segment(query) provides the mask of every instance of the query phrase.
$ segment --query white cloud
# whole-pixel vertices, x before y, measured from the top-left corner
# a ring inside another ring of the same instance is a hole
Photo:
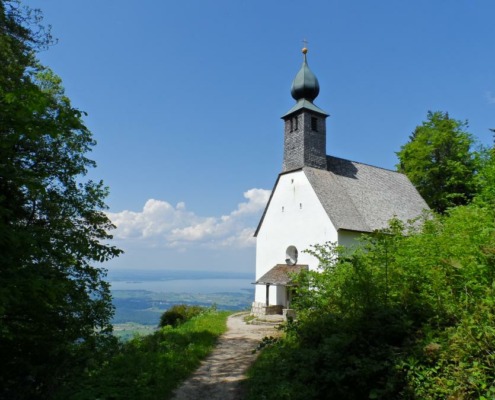
[[[198,216],[193,211],[188,211],[184,203],[178,203],[175,207],[163,200],[149,199],[145,204],[142,211],[136,212],[127,210],[117,213],[108,213],[109,217],[117,227],[114,236],[117,240],[124,242],[128,241],[135,244],[137,240],[148,247],[164,247],[184,250],[192,245],[213,248],[242,248],[254,246],[253,234],[262,212],[269,198],[270,191],[262,189],[250,189],[243,194],[247,201],[238,204],[236,209],[227,215],[219,216]]]
[[[192,213],[187,211],[184,203],[180,203],[175,207],[164,201],[149,199],[145,204],[141,212],[135,212],[126,210],[119,213],[108,213],[108,216],[117,227],[114,236],[119,239],[142,239],[151,238],[163,235],[178,225],[195,223],[199,218]]]
[[[244,193],[244,197],[249,200],[248,202],[240,203],[235,211],[232,212],[232,215],[236,216],[244,214],[248,214],[257,213],[261,210],[264,210],[269,198],[270,194],[270,190],[258,189],[250,189]]]

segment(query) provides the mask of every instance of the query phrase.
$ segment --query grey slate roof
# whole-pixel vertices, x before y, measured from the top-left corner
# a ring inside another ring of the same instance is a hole
[[[256,281],[255,284],[268,284],[276,286],[285,286],[290,285],[291,281],[290,274],[298,273],[304,270],[308,270],[308,265],[297,264],[291,266],[284,264],[277,264],[265,274]]]
[[[284,118],[303,108],[307,109],[314,112],[318,114],[320,114],[326,117],[330,115],[327,113],[312,103],[312,102],[305,99],[301,99],[297,101],[297,102],[288,112],[280,118]]]
[[[331,156],[327,156],[327,170],[308,167],[302,168],[329,218],[337,230],[348,230],[362,232],[368,232],[387,227],[390,219],[396,217],[404,222],[417,217],[429,207],[406,176],[397,172]],[[264,214],[254,235],[256,236],[263,222]],[[264,212],[269,208],[270,200]]]

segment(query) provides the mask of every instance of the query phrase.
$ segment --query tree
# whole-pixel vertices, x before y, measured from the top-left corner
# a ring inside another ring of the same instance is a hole
[[[112,340],[110,320],[113,314],[109,285],[104,281],[105,270],[95,264],[117,257],[121,251],[107,242],[112,238],[108,231],[114,227],[104,213],[107,189],[102,182],[94,182],[85,178],[86,172],[96,164],[85,156],[96,143],[82,120],[84,113],[73,107],[63,91],[60,78],[36,60],[36,51],[51,43],[51,36],[41,25],[41,13],[23,8],[17,0],[0,0],[0,141],[0,352],[2,361],[0,369],[0,398],[31,399],[50,397],[65,380],[88,366]]]
[[[450,118],[448,113],[429,111],[427,115],[427,120],[417,127],[410,137],[410,141],[401,147],[401,149],[397,154],[400,162],[397,166],[399,171],[406,174],[431,208],[441,213],[445,212],[448,208],[466,204],[471,200],[476,190],[475,176],[477,171],[477,160],[476,154],[472,149],[474,142],[472,135],[466,131],[468,123]]]

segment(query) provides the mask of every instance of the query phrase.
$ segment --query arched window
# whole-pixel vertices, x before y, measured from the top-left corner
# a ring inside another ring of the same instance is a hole
[[[294,265],[297,263],[298,255],[298,251],[296,247],[292,245],[288,247],[286,251],[286,258],[285,260],[287,265]]]

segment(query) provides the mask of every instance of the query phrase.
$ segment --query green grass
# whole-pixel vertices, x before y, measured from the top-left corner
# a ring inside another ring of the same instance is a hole
[[[247,323],[248,324],[250,323],[255,319],[257,318],[253,315],[249,314],[247,315],[243,318],[245,320],[243,321]]]
[[[226,329],[226,320],[230,312],[222,311],[210,311],[194,318],[175,328],[167,326],[148,336],[138,337],[120,345],[119,351],[103,366],[89,372],[87,376],[65,390],[59,398],[74,400],[107,400],[134,399],[147,400],[158,399],[162,400],[170,398],[172,391],[198,367],[202,359],[208,355],[216,344],[218,338]]]
[[[113,332],[115,336],[124,342],[128,341],[138,336],[143,336],[148,335],[153,333],[157,330],[156,326],[139,324],[139,323],[130,322],[126,323],[118,324],[113,324],[114,331]]]

